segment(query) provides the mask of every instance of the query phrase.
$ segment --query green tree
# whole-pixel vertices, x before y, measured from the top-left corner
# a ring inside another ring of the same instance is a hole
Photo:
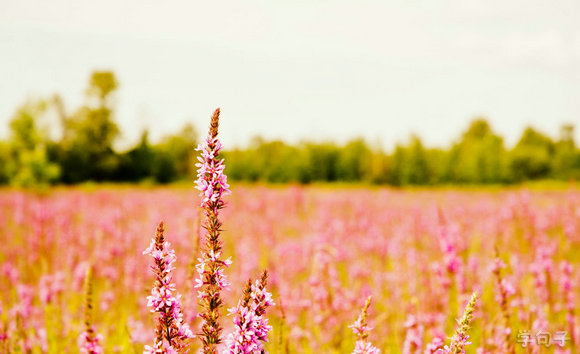
[[[448,170],[445,174],[448,179],[453,182],[466,183],[498,183],[505,180],[507,159],[503,139],[492,130],[488,122],[484,118],[480,118],[473,121],[464,133],[459,141],[451,147],[448,163]]]
[[[92,73],[89,81],[89,85],[87,89],[87,96],[91,99],[98,99],[97,107],[103,107],[112,106],[110,101],[114,98],[111,94],[118,88],[118,82],[113,72],[109,71],[96,71]]]
[[[99,181],[111,179],[115,176],[119,161],[113,149],[113,142],[120,132],[114,121],[113,109],[114,105],[114,92],[118,86],[116,78],[112,72],[105,71],[103,72],[95,72],[91,75],[87,92],[87,104],[76,111],[70,118],[66,119],[61,147],[60,162],[63,168],[63,178],[65,182],[74,183],[89,179],[94,179]]]
[[[337,179],[344,181],[358,181],[370,179],[370,165],[372,152],[365,142],[362,138],[360,138],[349,141],[346,145],[340,149],[337,164]]]
[[[153,177],[155,173],[155,165],[156,153],[154,149],[150,144],[148,138],[148,131],[146,130],[142,133],[140,141],[137,146],[124,153],[119,156],[120,163],[116,179],[122,181],[138,181]]]
[[[371,182],[375,184],[383,184],[388,183],[389,175],[389,157],[382,149],[377,142],[376,147],[371,148],[371,155],[369,160],[368,169],[368,177]]]
[[[397,144],[391,159],[388,179],[389,183],[395,186],[402,186],[408,183],[405,164],[406,166],[407,153],[406,149],[401,145]]]
[[[47,103],[44,101],[28,101],[19,108],[10,122],[10,138],[7,150],[4,152],[8,157],[4,172],[9,182],[13,185],[27,187],[47,185],[57,180],[60,172],[58,165],[50,161],[47,155],[46,148],[48,140],[46,133],[46,129],[39,127],[39,118],[47,111]]]
[[[406,164],[404,171],[406,176],[404,180],[411,184],[418,185],[423,185],[428,183],[431,179],[431,175],[428,163],[426,151],[419,136],[413,135],[408,149]]]
[[[24,150],[19,153],[17,168],[9,183],[16,186],[30,187],[45,186],[57,180],[60,174],[60,170],[58,165],[49,161],[47,155],[45,147],[40,144],[31,150]]]
[[[187,123],[177,134],[165,136],[162,140],[154,149],[164,157],[157,156],[163,160],[167,168],[167,163],[172,163],[175,175],[169,179],[172,180],[179,178],[194,178],[196,174],[196,169],[195,164],[197,161],[197,153],[195,150],[198,144],[198,134],[193,124]],[[165,179],[169,178],[166,174]]]
[[[426,150],[426,158],[428,163],[429,173],[429,177],[428,184],[434,184],[449,183],[446,175],[449,157],[449,151],[441,148],[432,148]]]
[[[577,177],[580,177],[580,159],[574,139],[574,126],[570,124],[566,124],[561,127],[560,140],[555,144],[554,155],[551,168],[552,169],[552,173],[555,178],[566,179]]]
[[[338,176],[337,169],[337,165],[339,153],[338,149],[335,144],[328,142],[330,143],[303,143],[304,155],[306,159],[306,163],[302,177],[302,182],[323,181],[336,181]]]
[[[551,173],[551,165],[555,150],[555,144],[549,137],[530,127],[526,128],[517,144],[510,152],[510,170],[512,178],[516,181],[521,181],[529,179],[534,179],[547,178]]]
[[[8,143],[0,140],[0,184],[5,184],[9,183],[10,179],[10,165],[9,161],[11,160],[11,154],[10,147]]]
[[[236,149],[225,152],[227,173],[233,180],[237,179],[241,180],[254,181],[260,180],[270,182],[281,183],[301,181],[305,183],[310,181],[308,161],[305,150],[295,146],[291,146],[279,140],[271,141],[266,141],[260,137],[254,137],[248,149]]]

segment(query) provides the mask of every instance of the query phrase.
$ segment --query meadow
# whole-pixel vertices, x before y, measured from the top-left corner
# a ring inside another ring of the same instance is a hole
[[[580,354],[580,147],[578,130],[580,78],[580,1],[476,1],[276,1],[210,2],[74,1],[0,1],[0,354],[468,354]],[[220,101],[227,115],[220,123],[220,107],[205,121],[208,108]]]
[[[447,343],[473,291],[479,293],[469,333],[468,353],[535,352],[577,352],[578,275],[580,232],[580,191],[574,188],[548,191],[519,189],[471,190],[440,189],[402,190],[364,187],[234,185],[221,212],[224,258],[231,257],[233,262],[224,272],[232,285],[222,292],[226,309],[235,306],[249,277],[256,279],[265,268],[269,273],[268,287],[276,304],[265,313],[272,327],[265,348],[271,353],[352,353],[357,338],[350,327],[357,318],[368,297],[373,296],[367,318],[371,329],[367,340],[385,353],[430,353]],[[85,329],[85,280],[88,266],[92,265],[92,324],[105,354],[141,352],[155,340],[155,320],[146,303],[154,282],[151,257],[143,255],[160,221],[164,221],[166,238],[177,255],[173,279],[181,296],[183,320],[198,335],[200,324],[195,265],[203,247],[203,215],[198,194],[192,187],[150,187],[106,186],[55,188],[42,194],[7,189],[0,191],[0,228],[3,242],[0,251],[0,348],[3,352],[78,353],[77,339]],[[234,321],[223,313],[221,321],[225,333],[231,331]],[[201,346],[197,339],[187,342],[192,352]]]

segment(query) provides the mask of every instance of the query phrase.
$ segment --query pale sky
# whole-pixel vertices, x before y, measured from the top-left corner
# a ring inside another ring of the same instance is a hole
[[[580,1],[492,0],[414,1],[266,0],[222,1],[0,0],[0,137],[6,137],[9,118],[27,97],[43,97],[59,93],[70,111],[82,104],[89,73],[96,69],[112,69],[120,80],[116,119],[123,132],[124,145],[134,142],[144,127],[149,127],[153,139],[178,130],[189,120],[205,133],[213,108],[222,107],[221,135],[226,146],[245,145],[255,135],[295,142],[304,139],[345,141],[358,135],[389,148],[416,132],[429,146],[445,146],[456,138],[474,116],[486,116],[497,131],[512,145],[527,125],[533,125],[556,138],[561,123],[575,123],[578,142],[580,137]]]

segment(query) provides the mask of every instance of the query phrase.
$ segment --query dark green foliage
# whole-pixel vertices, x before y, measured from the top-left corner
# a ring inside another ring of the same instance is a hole
[[[516,181],[521,181],[531,179],[535,179],[546,178],[550,176],[552,171],[551,165],[555,152],[555,145],[550,138],[537,131],[529,126],[524,132],[518,143],[510,153],[510,167],[511,177]]]
[[[249,148],[232,150],[225,153],[227,164],[226,171],[231,180],[307,183],[321,181],[332,181],[384,183],[396,186],[446,184],[502,184],[542,178],[571,179],[580,177],[580,153],[574,144],[572,126],[564,126],[561,140],[555,143],[549,138],[530,128],[526,130],[519,143],[511,150],[506,150],[502,138],[493,131],[485,119],[480,118],[473,121],[460,138],[448,149],[426,148],[418,136],[412,135],[408,144],[397,144],[391,155],[376,148],[372,149],[361,139],[355,139],[340,147],[332,143],[305,142],[293,147],[280,141],[265,141],[256,137]]]
[[[136,147],[124,153],[119,155],[119,164],[116,179],[120,181],[138,181],[146,179],[154,175],[156,152],[150,145],[148,138],[148,133],[146,130],[142,135],[140,142]]]
[[[91,76],[87,90],[87,99],[89,104],[81,107],[70,117],[63,117],[63,136],[56,155],[59,163],[62,167],[62,181],[66,183],[76,183],[86,180],[94,180],[98,181],[113,180],[119,167],[120,161],[113,149],[113,142],[119,134],[119,130],[114,120],[113,94],[118,85],[112,72],[95,72]]]
[[[450,152],[445,175],[447,182],[462,183],[501,183],[506,181],[506,177],[509,173],[506,169],[506,164],[507,158],[502,138],[498,135],[494,133],[489,125],[485,120],[480,118],[473,121],[466,131],[462,135],[461,139],[452,146]]]
[[[183,127],[181,131],[174,135],[167,136],[162,139],[161,143],[154,147],[157,159],[161,160],[163,164],[172,164],[173,166],[165,171],[158,171],[158,167],[153,167],[156,176],[164,175],[164,181],[168,182],[185,177],[190,179],[194,179],[196,175],[196,166],[198,153],[195,150],[198,144],[198,134],[193,125],[189,123]],[[162,182],[158,177],[158,181]]]
[[[580,178],[580,153],[575,144],[572,125],[564,125],[557,141],[530,127],[525,130],[517,144],[511,150],[505,148],[503,140],[482,117],[473,121],[456,141],[447,148],[426,148],[418,136],[412,135],[406,144],[398,143],[390,154],[383,151],[378,144],[370,146],[361,138],[354,139],[341,146],[331,142],[302,142],[293,146],[279,140],[269,141],[256,137],[248,147],[223,151],[230,180],[279,183],[354,182],[389,184],[394,186],[448,184],[500,184],[547,178],[569,180]],[[193,125],[188,124],[177,134],[166,136],[157,143],[150,143],[148,132],[144,131],[139,142],[125,152],[115,151],[114,144],[120,132],[115,120],[115,94],[119,85],[114,74],[108,70],[92,73],[86,92],[86,103],[68,115],[61,99],[57,96],[48,100],[28,101],[18,108],[10,122],[10,135],[7,141],[0,142],[0,184],[27,186],[61,183],[72,184],[87,181],[109,181],[130,182],[149,181],[167,183],[183,179],[195,180],[198,134]],[[47,128],[56,126],[61,127],[56,137]],[[46,122],[55,116],[58,122]]]
[[[372,156],[372,152],[363,139],[356,139],[349,142],[343,147],[338,155],[337,170],[338,179],[345,181],[353,181],[368,180],[370,172],[369,166],[370,166]]]
[[[48,138],[45,127],[41,126],[40,119],[47,112],[47,102],[40,101],[28,101],[19,108],[10,123],[10,137],[8,143],[0,146],[0,156],[3,160],[0,179],[12,185],[26,187],[46,185],[54,181],[59,177],[60,171],[59,166],[50,160],[47,151]]]

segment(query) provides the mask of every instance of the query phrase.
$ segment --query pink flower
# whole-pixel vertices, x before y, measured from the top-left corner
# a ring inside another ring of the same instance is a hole
[[[85,331],[79,335],[77,343],[81,353],[92,354],[99,354],[103,353],[100,343],[102,336],[96,332],[92,323],[92,269],[89,265],[86,270],[85,283],[85,303],[84,307],[85,323]]]
[[[465,308],[464,313],[462,317],[458,322],[458,326],[454,334],[451,338],[451,342],[449,346],[446,346],[442,349],[437,349],[436,353],[463,354],[465,353],[465,347],[472,343],[468,340],[470,336],[466,333],[469,330],[473,315],[478,294],[474,293]]]
[[[424,354],[434,354],[438,352],[439,351],[444,349],[444,342],[443,338],[437,336],[429,343],[428,343],[424,352]]]
[[[353,329],[353,332],[357,335],[358,339],[355,345],[355,349],[353,350],[352,354],[379,354],[380,350],[367,341],[368,333],[372,328],[368,327],[366,320],[368,310],[371,301],[371,297],[369,297],[366,302],[364,307],[360,315],[352,325],[348,326]]]
[[[446,345],[443,349],[439,349],[434,353],[438,353],[461,354],[465,354],[465,346],[466,346],[472,343],[468,340],[470,335],[460,333],[454,335],[451,339],[452,344],[449,346]]]
[[[356,342],[354,351],[351,353],[356,354],[379,354],[380,350],[375,347],[369,342],[366,342],[360,340]]]
[[[172,281],[171,271],[174,269],[173,264],[176,260],[175,252],[170,247],[170,243],[165,240],[163,233],[163,223],[160,223],[157,229],[156,237],[152,241],[150,245],[143,253],[151,256],[154,260],[154,265],[152,269],[156,276],[155,284],[151,291],[151,295],[147,297],[147,306],[151,308],[151,312],[158,313],[156,332],[156,339],[153,347],[148,346],[145,351],[148,353],[175,353],[186,346],[186,340],[195,337],[185,322],[184,324],[180,300],[181,296],[176,290],[175,285]]]
[[[39,296],[42,302],[45,304],[51,303],[57,295],[63,291],[64,287],[64,276],[61,272],[50,275],[45,275],[41,276],[39,283]]]
[[[198,169],[196,185],[200,191],[201,201],[200,205],[204,209],[205,219],[204,227],[206,231],[205,237],[206,241],[206,247],[196,267],[199,277],[195,282],[195,287],[199,289],[197,293],[200,305],[202,309],[198,315],[203,321],[201,330],[203,334],[200,338],[203,347],[202,352],[208,354],[216,354],[216,347],[221,341],[221,333],[222,329],[219,320],[222,304],[221,291],[228,288],[229,284],[224,273],[224,268],[231,266],[230,258],[224,261],[220,260],[222,244],[220,239],[221,223],[219,219],[219,212],[225,205],[222,197],[230,193],[227,177],[223,172],[225,167],[223,160],[217,159],[222,146],[217,137],[218,133],[219,118],[220,110],[216,109],[211,120],[209,135],[205,142],[198,147],[201,154],[196,165]]]
[[[243,300],[239,302],[237,306],[228,310],[231,314],[235,315],[234,322],[235,326],[233,332],[229,334],[225,341],[226,345],[226,350],[221,353],[226,354],[264,353],[264,343],[268,341],[267,337],[272,328],[268,323],[268,320],[263,317],[268,306],[269,307],[275,305],[271,294],[266,289],[268,272],[264,271],[262,278],[253,284],[249,281],[245,292],[245,296]]]
[[[413,353],[420,354],[423,342],[423,337],[424,327],[418,323],[414,316],[410,315],[405,325],[407,332],[405,340],[403,346],[403,354],[409,354]]]
[[[196,150],[201,152],[201,156],[197,158],[199,162],[195,164],[198,169],[197,174],[196,187],[200,192],[201,201],[200,206],[204,208],[210,207],[213,208],[219,208],[223,206],[222,197],[231,193],[227,181],[227,177],[224,173],[225,165],[224,160],[216,159],[222,147],[221,143],[217,137],[210,134],[204,144],[200,144]]]
[[[86,331],[80,334],[78,338],[78,345],[81,353],[88,354],[102,354],[103,351],[100,345],[100,341],[102,340],[102,336],[98,334],[96,336],[93,329],[91,327],[92,333],[88,333],[91,331]]]

